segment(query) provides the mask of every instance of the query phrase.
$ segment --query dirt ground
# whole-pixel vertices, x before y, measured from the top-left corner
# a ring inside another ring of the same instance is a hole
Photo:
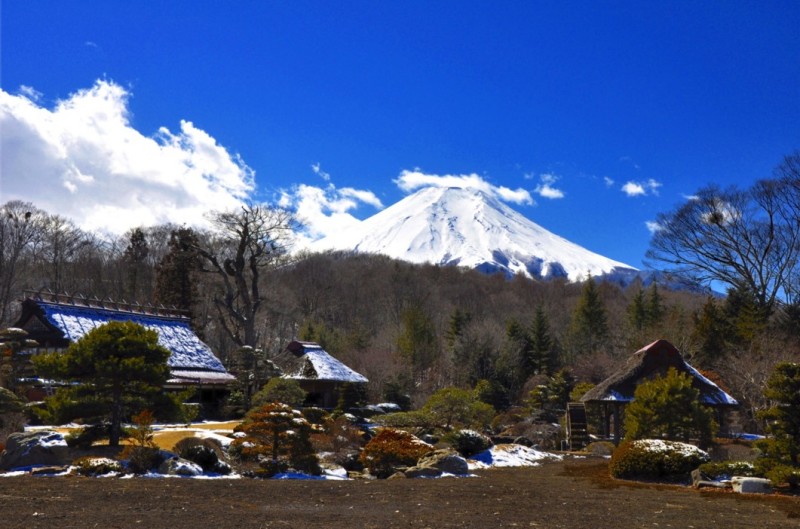
[[[601,459],[571,459],[531,468],[485,470],[471,478],[330,481],[152,479],[146,478],[24,477],[0,478],[0,526],[4,528],[160,528],[177,529],[205,527],[222,528],[493,528],[497,527],[582,528],[779,528],[800,527],[800,497],[744,495],[715,491],[704,492],[685,487],[621,482],[609,479],[606,461]]]

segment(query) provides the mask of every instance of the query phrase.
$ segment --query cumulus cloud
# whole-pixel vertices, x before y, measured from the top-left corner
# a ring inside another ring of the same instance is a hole
[[[294,210],[304,226],[304,232],[298,235],[294,246],[299,249],[307,247],[311,242],[336,233],[349,229],[361,221],[350,213],[363,203],[383,210],[383,205],[379,198],[371,191],[348,188],[337,189],[334,184],[330,184],[325,188],[300,184],[288,190],[283,190],[278,204],[282,207]]]
[[[452,187],[476,189],[504,201],[519,204],[531,205],[536,204],[529,191],[521,188],[513,189],[503,186],[495,186],[477,174],[444,175],[428,174],[423,172],[419,169],[403,170],[394,182],[403,192],[411,192],[424,187]]]
[[[648,230],[651,234],[653,234],[663,229],[663,228],[658,222],[654,221],[646,221],[645,223]]]
[[[652,178],[648,180],[643,182],[629,181],[624,184],[621,189],[626,195],[630,197],[652,195],[658,195],[658,189],[663,185]]]
[[[544,198],[553,199],[559,199],[564,198],[565,194],[563,191],[554,187],[555,183],[560,177],[551,173],[544,173],[540,175],[540,182],[537,186],[534,191]]]
[[[230,153],[211,136],[188,121],[181,121],[179,132],[162,127],[152,137],[143,134],[130,125],[127,102],[131,94],[124,88],[110,81],[98,81],[90,88],[79,91],[60,101],[51,109],[39,105],[37,91],[24,86],[16,96],[0,90],[0,177],[4,201],[15,199],[29,201],[47,211],[69,217],[84,229],[99,232],[121,233],[134,226],[158,224],[168,222],[202,226],[206,224],[205,214],[209,211],[235,207],[247,200],[254,187],[254,173],[238,155]]]
[[[319,163],[315,163],[311,165],[311,167],[314,173],[321,177],[322,179],[326,181],[330,181],[330,174],[326,172],[321,169],[321,164]]]

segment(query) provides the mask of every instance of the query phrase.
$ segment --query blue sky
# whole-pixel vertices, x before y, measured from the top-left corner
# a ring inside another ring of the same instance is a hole
[[[86,228],[119,231],[135,223],[198,222],[209,207],[228,207],[247,199],[275,201],[298,208],[308,219],[312,236],[319,236],[377,212],[422,185],[480,181],[536,223],[591,250],[638,267],[649,244],[647,223],[708,183],[747,185],[770,174],[782,157],[800,147],[800,3],[795,1],[725,2],[349,1],[156,2],[4,0],[0,9],[0,148],[0,200],[25,199],[51,212],[65,214]]]

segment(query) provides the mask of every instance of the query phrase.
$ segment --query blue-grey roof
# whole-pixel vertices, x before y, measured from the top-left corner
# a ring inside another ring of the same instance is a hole
[[[37,301],[49,322],[63,332],[66,339],[74,343],[91,330],[110,321],[132,321],[158,333],[158,343],[172,352],[167,363],[172,370],[190,370],[211,371],[225,373],[225,368],[211,350],[192,330],[187,319],[105,309],[96,307],[74,306]]]

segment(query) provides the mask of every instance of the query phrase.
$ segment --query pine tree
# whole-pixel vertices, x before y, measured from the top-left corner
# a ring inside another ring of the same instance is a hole
[[[761,418],[766,421],[769,438],[760,442],[759,447],[763,451],[766,458],[772,459],[774,464],[789,465],[793,467],[800,467],[800,363],[783,362],[776,365],[772,374],[768,380],[764,395],[772,404],[770,408],[761,414]],[[800,478],[800,469],[795,469],[798,474],[795,479]]]
[[[432,319],[419,305],[404,310],[401,318],[402,326],[401,333],[397,340],[398,347],[400,354],[409,360],[411,364],[416,377],[429,367],[437,353],[435,328]]]
[[[156,268],[156,289],[154,295],[156,303],[186,311],[191,314],[192,308],[198,297],[197,287],[194,275],[200,268],[199,256],[195,248],[197,244],[197,236],[191,228],[180,228],[171,232],[168,247],[168,251]]]
[[[640,384],[634,392],[634,400],[626,407],[624,420],[625,438],[629,440],[652,438],[660,438],[687,442],[692,439],[699,439],[704,444],[710,442],[716,430],[713,411],[700,403],[700,391],[692,386],[692,377],[685,373],[680,373],[671,367],[666,375]]]
[[[130,232],[129,239],[129,243],[124,252],[123,259],[127,266],[128,297],[132,300],[140,299],[140,291],[142,287],[141,283],[145,280],[145,261],[149,253],[149,248],[144,231],[137,227]]]
[[[43,353],[32,358],[40,376],[74,383],[61,387],[54,396],[46,399],[45,419],[59,424],[80,418],[95,422],[109,421],[109,445],[119,446],[123,422],[144,409],[150,409],[163,418],[175,418],[182,412],[177,396],[165,394],[162,389],[169,377],[170,372],[167,362],[171,352],[158,344],[158,333],[133,322],[109,322],[90,331],[71,345],[66,352]]]
[[[535,374],[550,374],[556,363],[556,345],[551,335],[547,316],[543,308],[539,306],[536,311],[529,335],[530,345],[530,350],[527,363],[529,376]]]
[[[610,336],[605,307],[593,278],[589,277],[583,288],[582,295],[574,312],[571,324],[570,334],[574,353],[584,353],[596,351],[608,345]]]
[[[642,331],[648,325],[649,319],[648,308],[645,301],[644,292],[641,288],[639,288],[627,308],[628,320],[632,327],[637,331]]]
[[[653,282],[650,288],[646,309],[646,322],[648,326],[655,326],[661,324],[663,318],[666,312],[664,305],[663,297],[659,294],[657,283]]]
[[[712,363],[720,358],[727,352],[727,338],[730,334],[729,325],[725,316],[716,303],[712,298],[708,299],[699,312],[694,315],[694,329],[692,333],[692,340],[698,344],[698,352],[696,356],[704,364]]]

